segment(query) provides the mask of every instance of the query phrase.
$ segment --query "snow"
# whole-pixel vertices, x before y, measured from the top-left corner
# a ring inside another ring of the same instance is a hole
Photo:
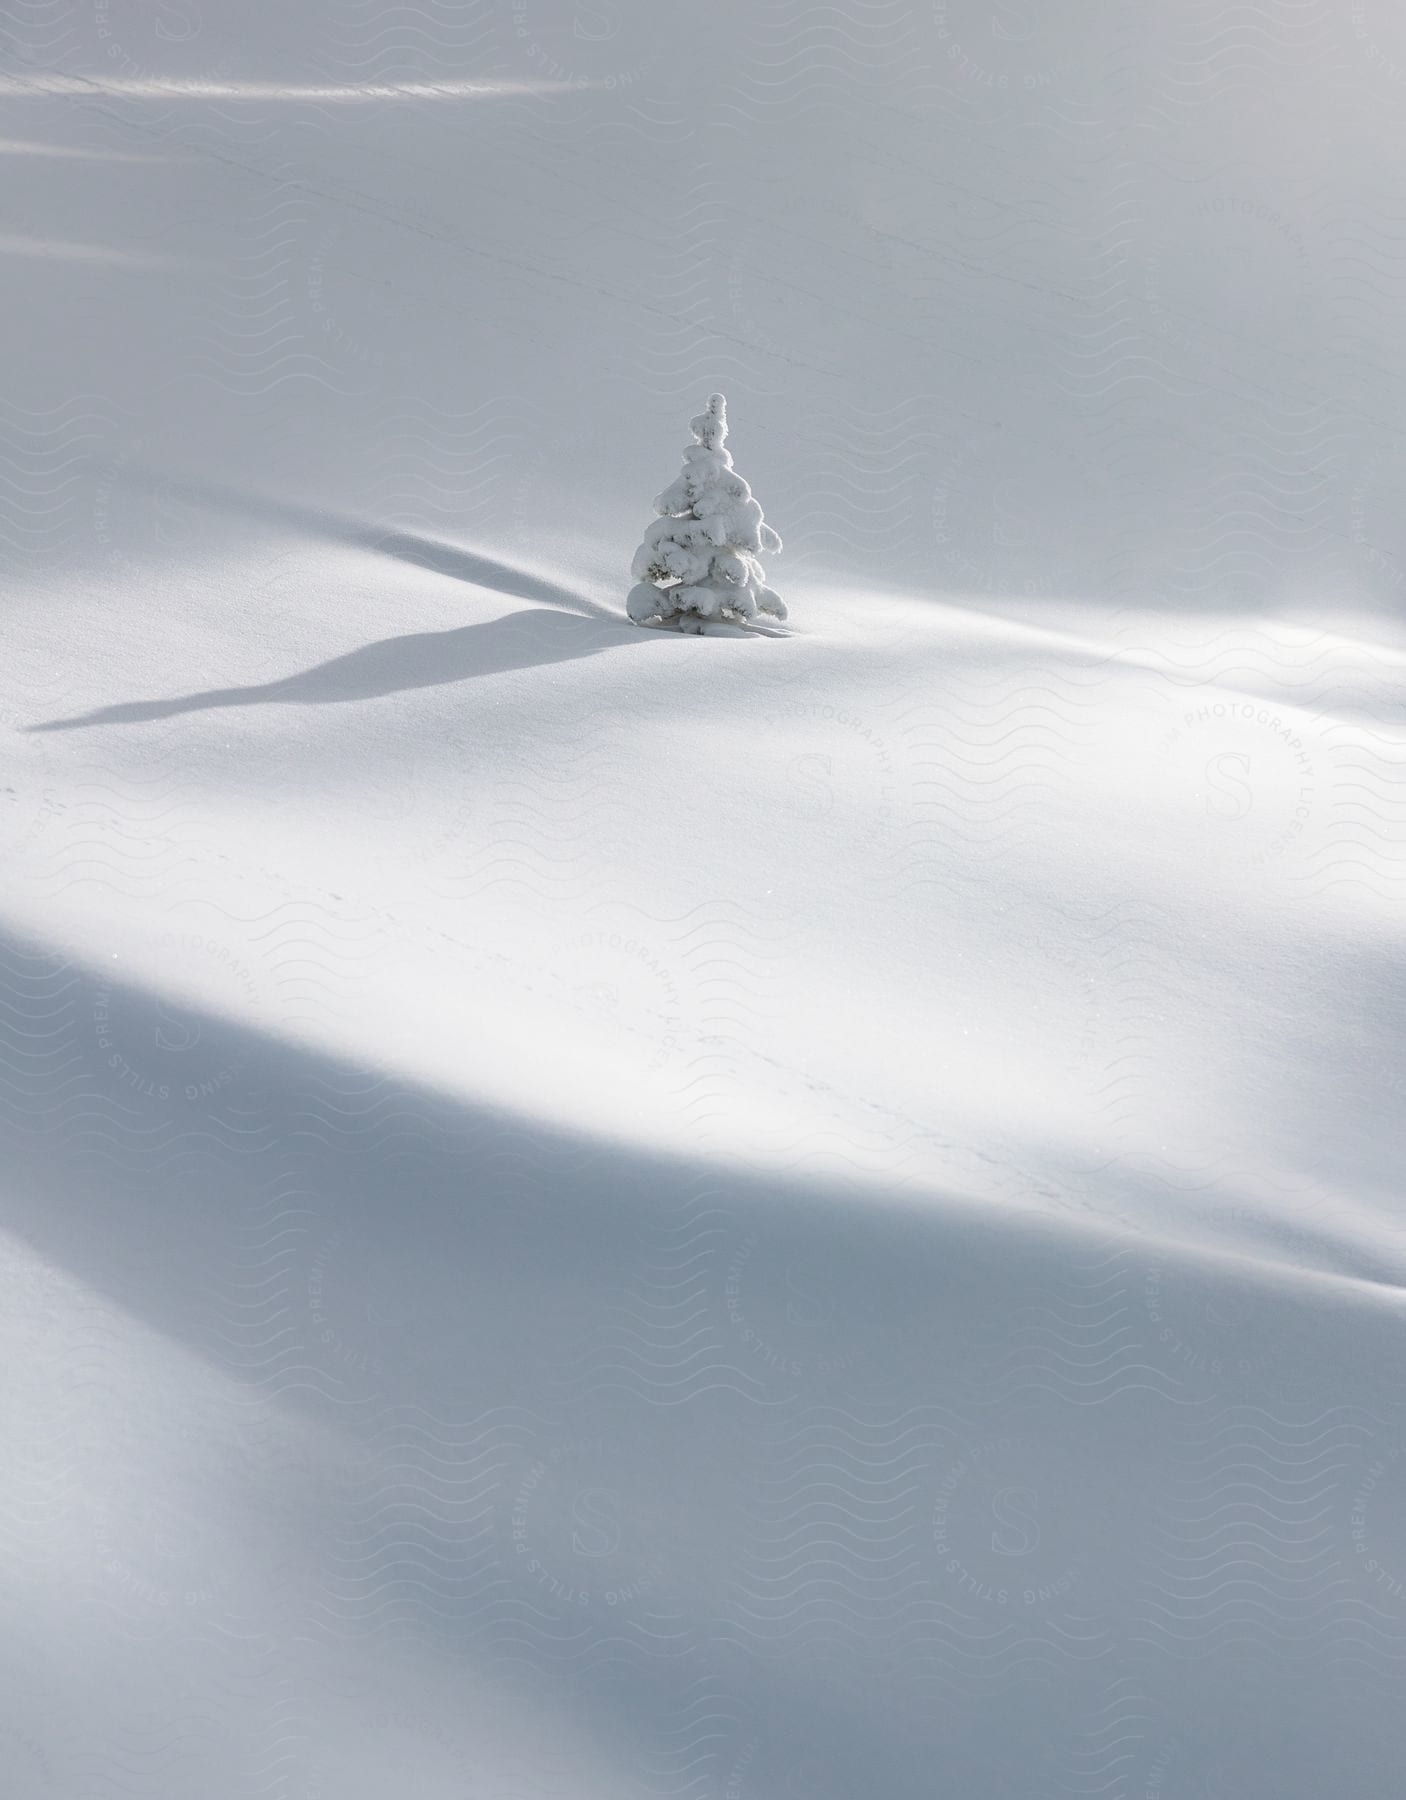
[[[9,18],[3,63],[11,369],[1,406],[0,1028],[5,1609],[0,1787],[52,1796],[792,1800],[1041,1795],[1379,1800],[1399,1785],[1406,1581],[1400,1161],[1406,836],[1401,408],[1398,29],[1384,9],[1127,8],[718,2],[707,17],[633,0],[56,7],[39,0]],[[639,630],[626,614],[628,561],[675,429],[725,392],[739,458],[786,544],[787,627]]]

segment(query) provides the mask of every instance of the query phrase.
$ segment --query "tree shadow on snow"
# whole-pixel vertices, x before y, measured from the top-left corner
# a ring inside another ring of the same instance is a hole
[[[260,515],[313,535],[407,563],[437,574],[518,598],[534,600],[608,623],[620,623],[623,613],[547,577],[486,554],[423,533],[402,528],[388,528],[362,518],[296,500],[240,490],[214,481],[195,481],[132,465],[124,472],[129,482],[159,482],[164,490],[195,503],[243,516]]]
[[[71,730],[103,725],[147,723],[191,712],[267,704],[313,705],[360,701],[588,656],[671,634],[643,631],[620,613],[550,579],[494,558],[420,533],[385,529],[335,512],[267,496],[244,494],[213,483],[167,482],[169,486],[196,500],[245,512],[255,510],[317,533],[475,586],[545,604],[502,617],[444,631],[407,634],[375,642],[277,681],[111,705],[77,716],[40,722],[22,729],[32,732]],[[707,635],[787,635],[781,631],[712,625]]]
[[[649,642],[650,635],[625,622],[606,623],[542,607],[444,631],[415,633],[377,641],[279,680],[242,687],[215,689],[164,699],[115,704],[71,718],[46,721],[23,728],[31,732],[69,730],[101,725],[143,723],[197,711],[270,704],[310,705],[355,702],[598,654],[627,644]]]

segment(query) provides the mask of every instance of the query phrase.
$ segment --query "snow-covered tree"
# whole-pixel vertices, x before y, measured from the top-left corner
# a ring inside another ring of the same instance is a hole
[[[658,624],[700,632],[708,620],[752,620],[760,613],[784,621],[788,609],[766,582],[759,555],[781,551],[780,536],[766,523],[746,481],[736,473],[725,445],[727,433],[726,401],[721,394],[713,394],[702,414],[690,421],[695,442],[684,451],[684,468],[676,481],[653,502],[658,518],[648,529],[631,568],[637,583],[627,598],[628,616],[638,624]]]

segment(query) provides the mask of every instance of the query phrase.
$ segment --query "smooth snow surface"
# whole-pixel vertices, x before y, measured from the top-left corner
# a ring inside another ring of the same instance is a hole
[[[1405,25],[1386,4],[1180,4],[572,0],[10,0],[4,11],[6,380],[0,403],[0,975],[4,1236],[0,1791],[19,1800],[1064,1800],[1388,1800],[1406,1767],[1406,1232],[1399,1182],[1406,877]],[[785,542],[786,633],[691,637],[628,623],[628,561],[691,415],[725,392],[740,464]]]

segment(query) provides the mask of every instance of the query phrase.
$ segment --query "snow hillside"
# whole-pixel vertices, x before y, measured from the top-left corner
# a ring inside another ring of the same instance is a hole
[[[0,1191],[3,1195],[0,1788],[8,1797],[419,1800],[1381,1799],[1399,1790],[1406,1635],[1406,1227],[1400,1202],[1406,801],[1401,136],[1403,29],[1382,5],[1119,8],[1013,0],[720,1],[706,13],[631,0],[9,2],[0,39],[10,369],[0,405]],[[704,637],[630,623],[631,556],[688,428],[723,393],[732,454],[786,548],[763,559],[790,617]]]

